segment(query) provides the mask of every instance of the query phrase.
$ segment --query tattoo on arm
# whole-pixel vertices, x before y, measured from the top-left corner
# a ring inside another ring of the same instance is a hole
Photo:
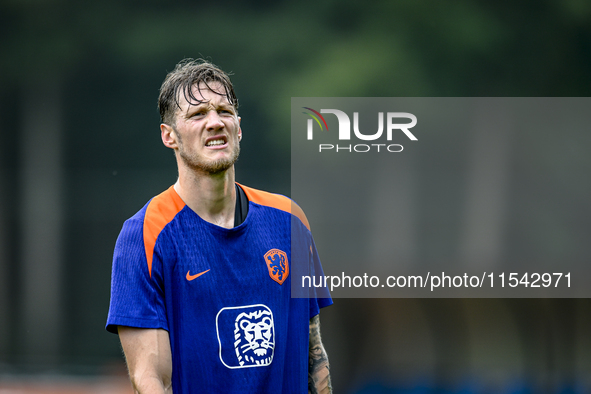
[[[311,394],[319,394],[332,393],[332,388],[329,371],[329,366],[327,354],[323,346],[320,335],[320,325],[319,316],[317,315],[310,320],[309,349],[309,364],[308,387],[308,392]]]

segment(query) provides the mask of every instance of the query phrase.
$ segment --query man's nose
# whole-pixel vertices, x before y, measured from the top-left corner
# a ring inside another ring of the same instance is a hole
[[[207,121],[206,128],[209,130],[215,130],[223,127],[224,125],[219,114],[215,111],[209,111],[207,115]]]

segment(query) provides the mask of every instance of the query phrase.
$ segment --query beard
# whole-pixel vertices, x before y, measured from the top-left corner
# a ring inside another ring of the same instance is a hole
[[[240,152],[240,148],[239,143],[235,145],[230,157],[216,160],[209,160],[205,159],[200,155],[194,152],[186,152],[181,144],[179,151],[180,158],[187,166],[195,171],[205,173],[209,175],[222,173],[232,167],[237,160]]]

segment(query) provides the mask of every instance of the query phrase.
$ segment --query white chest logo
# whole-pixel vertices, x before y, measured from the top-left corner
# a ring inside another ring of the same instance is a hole
[[[216,320],[216,325],[220,350],[220,359],[227,368],[240,368],[265,366],[272,363],[275,343],[275,331],[272,311],[265,305],[259,304],[246,306],[223,308],[219,311]]]

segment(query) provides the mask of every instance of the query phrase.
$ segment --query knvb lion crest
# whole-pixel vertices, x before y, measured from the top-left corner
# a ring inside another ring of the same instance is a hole
[[[289,274],[289,265],[287,255],[285,252],[278,249],[270,249],[264,256],[265,261],[267,265],[270,277],[279,284],[282,285],[287,278]]]

